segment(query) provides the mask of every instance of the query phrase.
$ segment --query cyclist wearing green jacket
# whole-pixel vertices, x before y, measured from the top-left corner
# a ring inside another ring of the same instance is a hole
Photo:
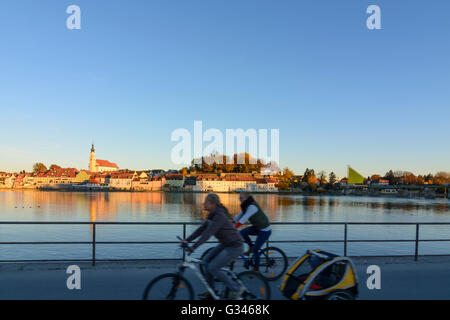
[[[233,219],[236,224],[235,227],[237,228],[248,221],[250,222],[251,226],[240,231],[242,237],[249,246],[249,250],[243,254],[250,255],[253,251],[254,257],[254,271],[259,271],[260,259],[260,248],[269,238],[271,234],[271,227],[268,218],[250,194],[246,192],[240,192],[241,209],[242,211]],[[253,244],[249,236],[250,235],[256,235],[257,237],[255,243]]]

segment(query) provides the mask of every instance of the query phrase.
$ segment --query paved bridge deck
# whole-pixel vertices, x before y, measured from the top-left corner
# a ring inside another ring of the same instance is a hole
[[[146,285],[152,278],[163,273],[175,271],[178,261],[155,261],[151,262],[99,262],[94,268],[88,263],[13,263],[0,264],[0,299],[140,299]],[[420,257],[418,262],[409,257],[401,258],[354,258],[360,283],[359,287],[360,291],[359,299],[450,299],[450,257]],[[66,286],[67,277],[66,268],[72,264],[78,264],[81,268],[81,290],[68,290]],[[381,290],[369,290],[366,286],[366,281],[369,276],[366,272],[368,266],[374,264],[381,267]],[[272,299],[284,299],[278,288],[281,280],[272,282]],[[186,273],[187,278],[192,282],[196,294],[204,290],[193,274]]]

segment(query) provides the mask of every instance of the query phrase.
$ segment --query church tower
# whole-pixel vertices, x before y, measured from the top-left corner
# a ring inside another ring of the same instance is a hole
[[[97,172],[97,166],[95,152],[94,144],[92,144],[92,146],[90,156],[89,167],[89,171],[93,173]]]

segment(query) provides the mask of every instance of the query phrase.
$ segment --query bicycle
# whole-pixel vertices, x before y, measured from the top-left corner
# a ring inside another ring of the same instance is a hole
[[[144,300],[194,300],[194,291],[190,282],[184,277],[183,273],[187,269],[193,270],[195,274],[211,295],[213,300],[229,299],[229,290],[226,286],[217,292],[209,286],[202,272],[199,270],[198,265],[205,265],[201,260],[191,257],[189,253],[184,256],[183,262],[177,266],[177,273],[169,273],[161,275],[153,279],[147,286],[143,295]],[[221,269],[235,281],[244,287],[244,291],[240,298],[244,300],[269,300],[271,295],[270,287],[265,279],[260,275],[252,271],[245,271],[236,275],[233,271],[226,267]],[[188,248],[187,244],[180,245],[184,251]],[[182,238],[176,237],[180,240]]]
[[[270,281],[274,281],[278,279],[284,275],[286,270],[288,266],[288,260],[286,255],[280,248],[267,246],[266,248],[260,250],[260,258],[259,273],[265,280]],[[250,270],[254,265],[254,254],[250,257],[246,257],[243,254],[239,256],[244,263],[244,268]],[[213,248],[210,248],[202,254],[201,259],[202,260]],[[235,262],[233,259],[229,266],[230,270],[233,270]],[[201,271],[204,275],[205,270],[201,267]]]

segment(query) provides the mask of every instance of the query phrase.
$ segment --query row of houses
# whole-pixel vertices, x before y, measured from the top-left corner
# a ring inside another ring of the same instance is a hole
[[[96,186],[96,185],[109,187],[113,189],[124,190],[149,191],[159,191],[164,189],[166,179],[162,176],[151,176],[148,172],[142,171],[136,171],[132,172],[121,172],[99,173],[84,172],[81,180],[87,181],[90,186]]]
[[[278,192],[277,184],[278,182],[276,178],[263,177],[257,177],[249,175],[230,175],[202,174],[196,176],[186,177],[180,174],[175,174],[171,175],[166,175],[166,184],[168,188],[175,189],[182,189],[186,191],[207,192],[237,192],[241,191],[256,192]]]
[[[41,188],[50,187],[95,188],[108,188],[118,190],[155,191],[165,190],[174,191],[215,192],[237,192],[241,191],[256,192],[278,192],[277,179],[272,177],[246,175],[232,174],[224,174],[220,175],[212,174],[201,174],[193,176],[185,176],[181,174],[172,173],[163,175],[156,175],[150,171],[133,171],[125,170],[114,172],[92,172],[85,170],[78,171],[76,168],[61,168],[51,170],[47,172],[13,174],[0,172],[0,188]]]
[[[80,171],[74,168],[61,168],[59,169],[53,169],[47,172],[31,173],[10,173],[0,172],[0,188],[34,188],[57,187],[109,187],[114,189],[127,190],[142,190],[155,191],[163,189],[165,181],[164,177],[158,176],[152,176],[145,172],[137,172],[123,171],[103,173],[95,173],[85,170]]]

